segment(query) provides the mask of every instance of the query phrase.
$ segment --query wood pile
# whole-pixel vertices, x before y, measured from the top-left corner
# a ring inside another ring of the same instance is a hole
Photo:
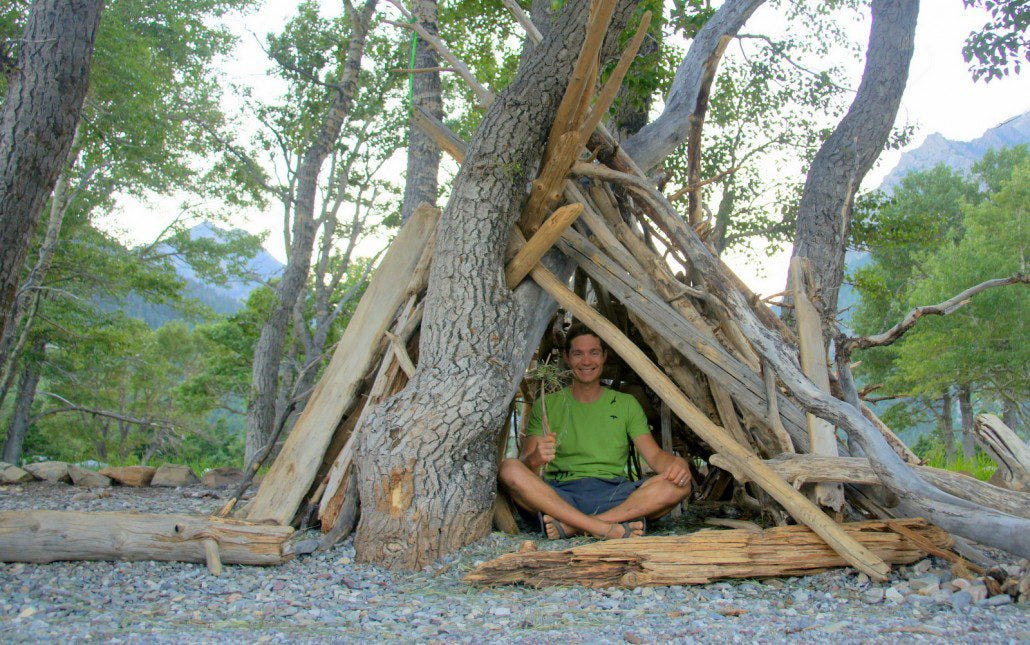
[[[602,541],[561,551],[538,551],[531,542],[518,552],[505,555],[480,565],[465,577],[466,581],[479,586],[518,584],[536,587],[578,584],[591,587],[705,584],[716,580],[811,575],[830,568],[846,566],[846,562],[812,531],[802,526],[785,526],[762,530],[704,530],[686,535],[637,538]],[[849,522],[842,527],[847,533],[886,562],[893,564],[909,564],[925,556],[923,548],[894,530],[895,525],[914,533],[938,549],[949,548],[951,540],[947,533],[921,520]]]

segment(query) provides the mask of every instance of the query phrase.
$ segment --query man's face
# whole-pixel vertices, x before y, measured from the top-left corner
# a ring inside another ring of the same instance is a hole
[[[606,358],[606,352],[603,350],[599,339],[591,334],[583,334],[573,339],[569,350],[565,357],[576,381],[585,384],[593,384],[599,382]]]

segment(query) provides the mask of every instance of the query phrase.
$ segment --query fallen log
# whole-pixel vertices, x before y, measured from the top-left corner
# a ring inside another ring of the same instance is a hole
[[[998,465],[994,480],[999,479],[1005,487],[1015,491],[1024,491],[1030,489],[1030,448],[1007,426],[997,416],[990,414],[981,414],[976,417],[973,430],[976,441]]]
[[[796,488],[805,483],[832,482],[863,485],[882,485],[881,480],[867,458],[829,457],[805,454],[778,455],[764,462]],[[1004,489],[957,472],[917,465],[914,470],[920,478],[946,492],[987,505],[1012,515],[1030,519],[1030,494]],[[718,453],[709,457],[709,463],[731,473],[739,481],[748,481],[748,476],[735,465],[735,460]]]
[[[808,528],[800,525],[779,527],[758,531],[741,529],[729,530],[703,530],[688,535],[656,536],[596,542],[562,551],[538,551],[532,548],[505,555],[481,565],[465,577],[466,582],[480,586],[523,584],[535,587],[578,584],[591,587],[705,584],[714,580],[809,575],[848,565],[826,542]],[[887,562],[894,564],[907,564],[924,557],[927,552],[891,527],[898,526],[939,549],[951,547],[951,540],[947,533],[921,519],[858,522],[840,525],[849,536]]]
[[[0,511],[0,561],[43,563],[65,560],[111,560],[126,561],[147,560],[207,563],[215,571],[221,564],[274,565],[283,563],[292,557],[286,542],[294,533],[293,528],[272,524],[261,524],[232,519],[200,516],[105,512],[47,511]]]

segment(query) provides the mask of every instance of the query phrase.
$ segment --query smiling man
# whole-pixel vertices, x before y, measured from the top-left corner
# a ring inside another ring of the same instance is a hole
[[[507,459],[501,464],[499,479],[518,505],[527,511],[542,514],[543,528],[552,540],[582,533],[608,539],[644,535],[645,519],[657,519],[681,501],[690,493],[690,474],[685,460],[661,449],[651,435],[641,405],[631,396],[601,386],[601,377],[607,353],[599,337],[586,328],[573,326],[565,337],[564,358],[573,375],[573,385],[546,396],[547,421],[545,425],[540,400],[533,407],[526,432],[527,436],[519,459]],[[658,475],[635,483],[625,477],[630,443]]]

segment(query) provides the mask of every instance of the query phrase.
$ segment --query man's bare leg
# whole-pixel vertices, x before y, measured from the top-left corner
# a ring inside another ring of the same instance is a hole
[[[648,479],[638,488],[622,503],[593,517],[609,522],[622,522],[643,517],[649,519],[658,519],[667,513],[689,495],[691,490],[690,484],[680,487],[661,476],[657,475]]]
[[[502,462],[499,473],[499,479],[517,503],[527,510],[544,513],[546,523],[552,520],[560,522],[565,528],[567,534],[571,535],[582,532],[601,538],[616,538],[624,536],[624,529],[617,524],[625,520],[613,521],[587,515],[581,512],[561,498],[551,487],[519,460],[515,459],[507,459]],[[629,525],[634,534],[642,534],[643,526],[640,522]],[[553,535],[549,532],[549,537],[557,537],[557,532]],[[639,516],[627,519],[635,519]]]

